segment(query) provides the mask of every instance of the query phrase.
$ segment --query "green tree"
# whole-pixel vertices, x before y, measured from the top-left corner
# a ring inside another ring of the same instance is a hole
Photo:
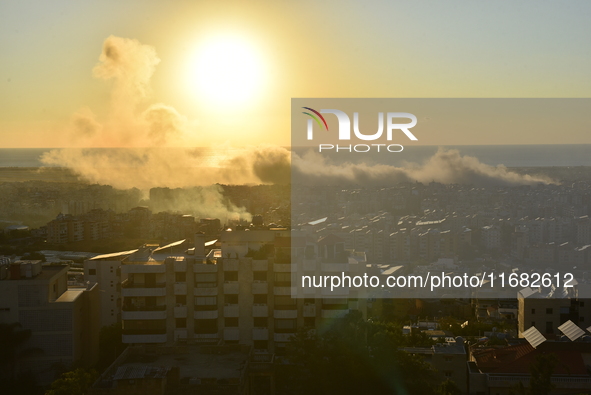
[[[534,363],[530,365],[530,371],[531,373],[529,389],[530,394],[541,395],[549,395],[554,387],[551,381],[551,377],[558,362],[558,360],[555,354],[542,354],[537,357]]]
[[[278,377],[278,385],[290,393],[297,394],[305,393],[310,395],[331,393],[348,394],[420,394],[429,395],[434,394],[434,370],[422,360],[398,349],[404,345],[405,338],[389,324],[377,324],[363,320],[359,312],[354,312],[341,319],[333,321],[331,328],[319,334],[309,331],[299,332],[288,345],[288,359],[291,363],[284,373]]]
[[[96,370],[90,370],[79,368],[72,371],[63,373],[60,378],[54,381],[51,385],[50,389],[45,392],[45,395],[86,395],[94,382],[98,377]]]
[[[530,375],[529,386],[525,387],[520,381],[513,392],[518,395],[549,395],[554,388],[554,386],[551,381],[551,377],[558,362],[558,360],[555,354],[540,354],[530,366]]]
[[[442,383],[441,383],[437,389],[437,395],[460,395],[463,393],[462,392],[459,388],[454,382],[450,380],[447,380]]]

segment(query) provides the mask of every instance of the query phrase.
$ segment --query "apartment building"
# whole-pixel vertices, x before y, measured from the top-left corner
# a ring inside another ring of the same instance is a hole
[[[23,330],[31,330],[31,337],[23,347],[27,349],[37,349],[41,351],[18,362],[17,373],[32,371],[38,383],[42,385],[52,382],[60,366],[70,367],[76,365],[93,366],[98,357],[98,313],[99,309],[98,288],[95,284],[90,284],[86,287],[76,288],[68,287],[68,265],[54,265],[42,266],[40,261],[19,261],[8,264],[5,262],[0,269],[0,323],[10,324],[19,323]]]
[[[526,288],[518,292],[518,327],[519,337],[522,337],[523,332],[532,327],[536,327],[547,339],[556,338],[562,334],[558,329],[559,326],[570,320],[577,325],[584,327],[590,326],[591,320],[591,307],[588,302],[577,297],[577,286],[570,288],[553,288],[549,290]]]
[[[121,292],[121,282],[126,280],[127,276],[121,273],[121,263],[123,259],[138,251],[138,249],[116,253],[106,254],[93,257],[84,262],[84,280],[97,284],[99,290],[101,310],[100,311],[100,327],[108,326],[121,321],[121,307],[122,303]]]
[[[122,304],[123,342],[129,344],[173,344],[178,341],[192,344],[240,344],[252,346],[256,350],[265,350],[281,354],[290,338],[301,328],[321,328],[332,319],[344,315],[353,309],[365,311],[365,301],[346,293],[340,297],[328,296],[322,299],[315,296],[293,298],[292,273],[296,264],[291,262],[292,256],[307,256],[300,269],[308,272],[349,270],[349,260],[343,263],[335,263],[335,252],[345,253],[343,241],[334,236],[315,242],[303,235],[294,238],[285,228],[222,232],[220,250],[211,250],[206,255],[204,235],[195,235],[194,249],[184,240],[161,247],[145,246],[121,260],[121,276],[128,276],[122,283]],[[360,267],[364,267],[364,254],[350,258]]]

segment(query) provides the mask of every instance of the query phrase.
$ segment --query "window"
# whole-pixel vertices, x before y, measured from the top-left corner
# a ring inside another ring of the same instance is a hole
[[[295,309],[296,307],[296,299],[292,298],[288,295],[276,295],[275,297],[274,295],[274,300],[275,308],[282,308]]]
[[[238,327],[239,325],[239,319],[236,317],[228,317],[224,319],[224,323],[225,327]]]
[[[89,275],[96,275],[96,269],[89,269]]]
[[[224,274],[224,281],[238,281],[238,272],[236,271],[225,271]]]
[[[225,295],[224,296],[224,303],[227,304],[238,304],[238,295],[234,294],[227,294]]]
[[[584,322],[584,317],[580,317],[579,320],[581,323]]]
[[[265,317],[255,317],[253,320],[254,327],[266,328],[268,325],[268,319]]]
[[[444,372],[445,377],[452,377],[452,373],[451,371],[448,371]]]
[[[535,321],[532,321],[531,323],[531,327],[535,327]]]
[[[254,272],[253,273],[253,280],[258,281],[267,281],[267,272],[264,272],[256,271]]]
[[[253,343],[254,350],[255,349],[268,349],[268,341],[266,340],[255,340]]]
[[[315,317],[304,317],[304,326],[307,327],[315,327]]]
[[[182,305],[180,306],[186,305],[186,295],[176,295],[175,299],[175,303],[178,305]]]
[[[532,308],[531,310],[531,314],[535,314],[536,311],[535,308]]]
[[[551,308],[547,308],[546,310],[546,314],[553,314],[553,309]]]
[[[184,272],[176,272],[175,275],[175,282],[186,282],[186,273]]]
[[[584,301],[581,301],[579,304],[580,307],[584,307],[585,303]]]
[[[176,328],[186,328],[186,318],[176,318]]]
[[[551,322],[546,322],[546,333],[548,334],[552,334],[554,333],[553,328],[553,323]]]
[[[258,294],[253,296],[253,303],[256,304],[265,304],[266,306],[267,302],[268,296],[265,294]]]

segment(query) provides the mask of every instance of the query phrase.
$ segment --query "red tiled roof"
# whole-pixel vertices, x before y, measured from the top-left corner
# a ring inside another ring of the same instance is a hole
[[[483,373],[530,374],[529,367],[535,360],[538,355],[551,353],[556,355],[559,361],[554,370],[554,374],[587,374],[587,370],[583,358],[581,354],[585,352],[591,353],[591,344],[587,343],[555,342],[545,342],[535,349],[527,343],[501,348],[491,348],[473,351],[473,356],[478,367]]]

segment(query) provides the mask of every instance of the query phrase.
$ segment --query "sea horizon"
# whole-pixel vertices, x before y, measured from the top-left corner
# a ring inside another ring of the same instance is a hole
[[[501,144],[497,145],[435,145],[405,146],[403,151],[398,153],[350,153],[345,151],[335,152],[328,152],[326,156],[336,163],[353,162],[358,162],[362,161],[374,164],[386,164],[396,166],[404,166],[410,163],[420,164],[425,162],[441,148],[448,150],[458,150],[461,155],[475,157],[482,163],[493,166],[503,165],[509,167],[553,167],[576,166],[591,166],[591,144]],[[80,149],[78,148],[57,148],[0,148],[0,168],[26,168],[49,167],[62,167],[57,165],[46,165],[41,160],[42,154],[57,149]],[[168,147],[162,149],[179,150],[194,150],[207,161],[213,157],[222,156],[226,150],[241,150],[237,147],[220,148],[206,147]],[[83,149],[101,151],[143,149],[148,147],[126,148],[108,148],[85,148]],[[295,147],[291,150],[300,155],[313,148],[307,147]]]

